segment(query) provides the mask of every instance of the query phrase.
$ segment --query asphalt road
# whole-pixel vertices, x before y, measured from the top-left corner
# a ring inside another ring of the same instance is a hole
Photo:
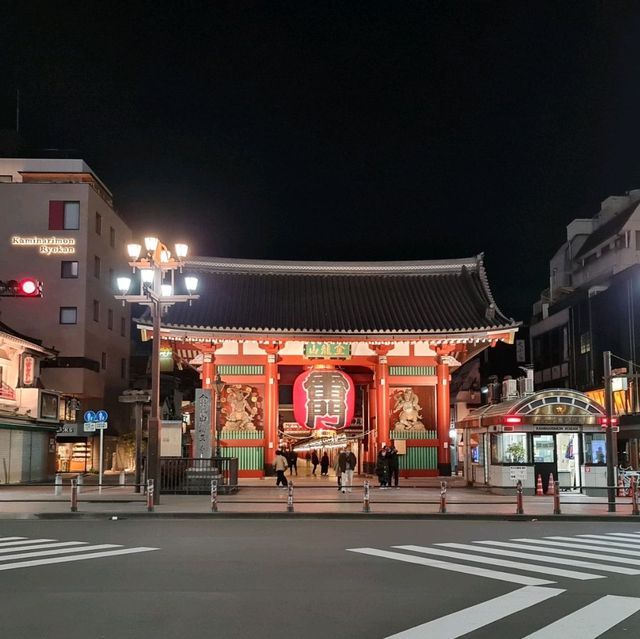
[[[402,639],[490,638],[581,639],[640,636],[640,538],[611,535],[640,533],[640,524],[539,522],[279,520],[124,520],[0,521],[0,623],[2,637],[37,639],[106,639],[200,637],[282,639],[286,637],[384,639],[412,628]],[[77,545],[51,546],[77,540],[99,548]],[[491,541],[467,550],[463,546],[480,541]],[[455,542],[463,547],[435,545]],[[501,546],[504,541],[524,548]],[[411,545],[422,549],[393,548]]]

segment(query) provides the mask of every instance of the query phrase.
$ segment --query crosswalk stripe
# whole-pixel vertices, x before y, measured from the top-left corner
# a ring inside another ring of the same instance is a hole
[[[616,541],[606,537],[602,538],[599,536],[588,536],[586,535],[578,539],[574,537],[554,536],[549,536],[548,539],[570,541],[577,543],[581,542],[609,547],[610,546],[621,548],[626,548],[630,550],[638,550],[638,546],[635,544]]]
[[[20,559],[26,559],[34,557],[57,555],[102,550],[110,548],[120,548],[123,546],[119,544],[99,544],[97,545],[92,545],[68,548],[70,547],[64,548],[22,553],[0,557],[0,562],[5,561],[12,561]]]
[[[45,542],[55,542],[55,539],[36,539],[30,540],[22,538],[17,538],[21,541],[9,541],[4,543],[0,543],[0,548],[29,544]]]
[[[23,537],[13,536],[15,537],[0,537],[0,545],[2,545],[2,542],[17,540],[23,540],[27,538]]]
[[[608,630],[640,610],[640,598],[607,595],[588,605],[529,635],[523,639],[556,639],[560,636],[564,639],[595,639]]]
[[[637,538],[633,539],[628,538],[617,540],[609,534],[602,535],[590,534],[580,534],[576,537],[582,538],[599,539],[606,540],[610,542],[614,541],[625,542],[632,546],[636,546],[640,544],[640,539]]]
[[[0,548],[0,554],[31,550],[38,550],[48,548],[67,547],[69,546],[86,545],[88,542],[73,541],[68,542],[57,542],[45,544],[39,544],[23,545],[6,548]]]
[[[610,554],[619,554],[625,556],[629,556],[629,550],[624,550],[608,546],[605,542],[599,542],[603,545],[593,545],[597,542],[583,543],[574,543],[562,541],[545,540],[526,538],[517,538],[512,541],[523,542],[548,546],[548,545],[565,548],[573,550],[577,549],[582,550],[587,550],[603,552]],[[573,539],[571,538],[563,538],[566,539]]]
[[[606,533],[609,535],[616,537],[631,538],[636,540],[640,540],[640,534],[636,533]]]
[[[437,639],[454,639],[547,600],[564,592],[562,589],[533,587],[525,587],[465,609],[445,616],[393,635],[386,639],[424,639],[437,637]]]
[[[518,543],[494,541],[475,541],[474,544],[480,544],[505,548],[521,549],[528,550],[543,551],[546,553],[561,555],[567,557],[567,548],[554,548],[547,546],[535,546],[522,543]],[[571,556],[580,557],[591,559],[602,560],[640,566],[640,559],[635,559],[629,558],[627,551],[620,551],[625,555],[618,557],[608,554],[604,555],[600,553],[599,554],[579,551],[572,549]]]
[[[536,561],[544,563],[558,564],[566,566],[572,566],[628,575],[639,575],[640,571],[619,566],[613,566],[606,564],[601,564],[594,562],[589,562],[572,559],[565,557],[561,558],[540,554],[527,553],[495,548],[490,548],[475,546],[470,544],[450,543],[438,543],[437,546],[452,548],[463,550],[470,550],[476,552],[483,552],[489,554],[503,556],[508,556]]]
[[[99,558],[138,553],[150,551],[159,550],[158,548],[148,547],[134,547],[108,551],[87,553],[82,555],[47,558],[30,561],[25,561],[6,564],[0,564],[0,571],[12,570],[13,569],[61,563]]]
[[[474,566],[459,564],[394,552],[365,547],[347,549],[348,551],[426,566],[437,568],[449,571],[463,573],[469,575],[473,575],[529,586],[540,586],[555,583],[552,581],[505,572],[485,569]]]
[[[446,557],[479,563],[512,568],[523,571],[540,573],[579,580],[585,580],[600,579],[605,578],[601,575],[567,570],[545,566],[537,566],[526,563],[499,559],[487,557],[481,557],[464,553],[460,553],[422,546],[412,545],[393,546],[395,547],[404,550]]]

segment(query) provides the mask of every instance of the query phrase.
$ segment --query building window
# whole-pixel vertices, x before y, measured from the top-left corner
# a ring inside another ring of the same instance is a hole
[[[526,434],[506,434],[492,435],[490,440],[491,446],[491,464],[519,464],[528,463],[528,444]]]
[[[96,233],[101,236],[102,226],[102,217],[97,211],[96,213],[95,224]]]
[[[94,300],[93,303],[93,317],[94,321],[99,322],[100,318],[100,303],[98,300]]]
[[[77,324],[77,307],[60,307],[60,313],[59,318],[60,324]]]
[[[580,353],[583,354],[589,353],[591,350],[591,341],[589,332],[585,332],[580,335]]]
[[[80,207],[80,203],[73,201],[49,201],[49,230],[79,230]]]
[[[640,231],[635,231],[635,246],[636,250],[640,251]]]
[[[100,278],[101,270],[101,261],[100,257],[96,256],[94,256],[94,276],[98,279]]]
[[[126,319],[125,317],[121,317],[120,332],[121,336],[124,337],[126,336]]]
[[[61,278],[78,278],[78,273],[79,265],[78,261],[61,261]]]
[[[126,358],[121,358],[121,378],[126,380],[127,374]]]
[[[108,329],[111,330],[113,329],[113,311],[112,309],[108,309]]]
[[[115,227],[110,227],[110,246],[115,249],[116,237],[116,232],[114,228]]]
[[[104,371],[107,367],[107,354],[106,352],[102,352],[101,355],[101,367]]]

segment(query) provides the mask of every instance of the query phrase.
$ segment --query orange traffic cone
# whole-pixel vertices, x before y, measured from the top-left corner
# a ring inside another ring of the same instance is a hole
[[[536,488],[536,496],[543,496],[543,490],[541,474],[538,474]]]
[[[547,495],[555,495],[555,482],[553,473],[551,473],[549,477],[549,482],[548,486]]]

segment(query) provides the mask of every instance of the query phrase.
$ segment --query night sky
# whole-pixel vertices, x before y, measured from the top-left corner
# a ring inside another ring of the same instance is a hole
[[[0,27],[0,128],[12,126],[15,88],[21,91],[21,135],[32,147],[76,149],[115,194],[117,209],[138,234],[154,230],[164,240],[186,238],[196,254],[267,259],[379,260],[450,258],[484,252],[497,303],[517,319],[528,319],[531,304],[548,282],[548,259],[564,240],[566,224],[576,217],[592,217],[604,197],[640,187],[640,4],[617,2],[403,2],[211,0],[207,2],[4,2]]]

